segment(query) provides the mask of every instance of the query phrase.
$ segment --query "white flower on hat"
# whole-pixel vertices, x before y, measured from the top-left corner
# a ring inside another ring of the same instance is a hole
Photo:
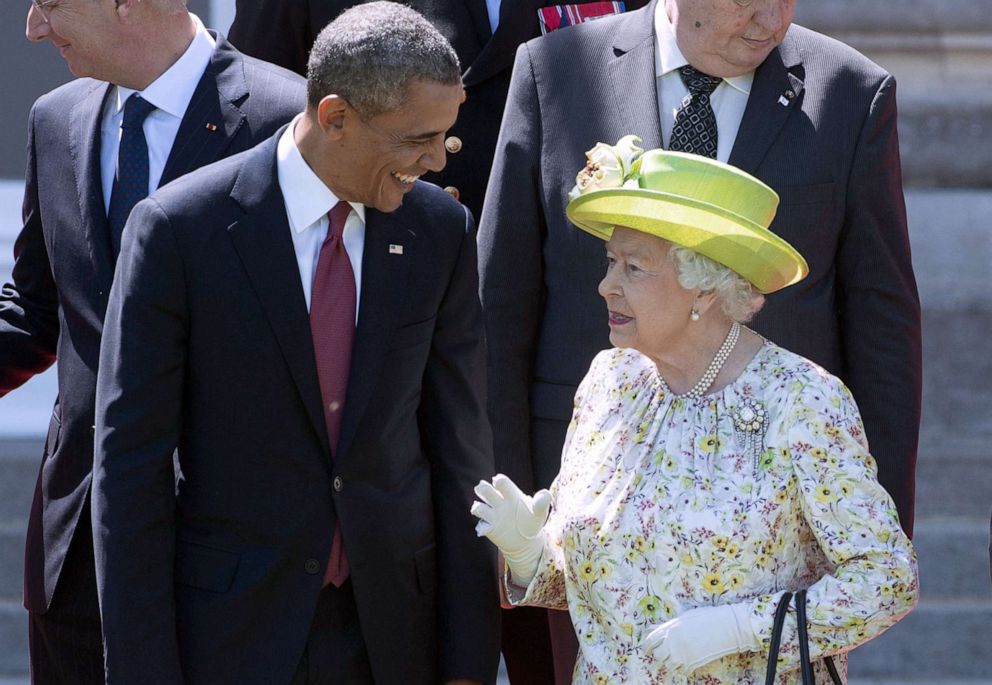
[[[604,189],[624,187],[630,185],[637,186],[635,175],[639,166],[638,161],[644,150],[636,145],[642,141],[637,135],[626,135],[613,146],[598,142],[595,147],[586,152],[587,164],[576,176],[576,184],[569,193],[569,198],[573,199],[588,192]]]

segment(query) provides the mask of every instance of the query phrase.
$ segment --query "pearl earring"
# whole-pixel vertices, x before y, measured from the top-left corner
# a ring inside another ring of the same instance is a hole
[[[700,314],[694,307],[691,311],[690,317],[691,321],[696,322],[700,320]]]

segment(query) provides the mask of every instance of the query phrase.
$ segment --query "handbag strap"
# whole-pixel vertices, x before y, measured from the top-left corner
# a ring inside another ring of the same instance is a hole
[[[803,685],[814,685],[814,676],[809,651],[808,628],[806,610],[806,589],[795,593],[796,613],[800,659],[800,666]],[[793,597],[791,592],[784,592],[776,608],[770,643],[766,674],[765,685],[774,685],[777,668],[777,663],[784,623]],[[831,657],[827,656],[824,661],[828,672],[834,685],[844,685]]]
[[[785,620],[792,598],[792,592],[784,592],[776,608],[770,642],[769,652],[766,673],[765,685],[774,685],[775,678],[777,667],[777,662],[783,628]]]
[[[808,627],[806,610],[807,596],[807,591],[803,589],[796,593],[795,597],[797,618],[799,650],[803,685],[815,685],[814,676],[809,651]],[[831,679],[835,685],[843,685],[832,658],[828,656],[823,659]]]

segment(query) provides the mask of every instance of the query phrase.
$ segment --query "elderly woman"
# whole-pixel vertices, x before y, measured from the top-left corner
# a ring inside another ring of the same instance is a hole
[[[573,677],[575,683],[763,683],[776,608],[784,592],[808,588],[808,631],[813,660],[832,654],[841,674],[846,673],[846,652],[889,628],[915,605],[918,585],[915,553],[898,523],[894,503],[878,482],[855,402],[843,383],[813,363],[779,347],[743,326],[769,293],[800,281],[808,271],[803,258],[768,229],[779,199],[771,189],[736,168],[696,156],[653,150],[641,156],[633,136],[592,150],[566,212],[577,226],[606,240],[607,272],[598,289],[606,302],[613,348],[599,353],[578,390],[559,473],[550,490],[528,497],[503,475],[479,484],[473,513],[481,519],[478,529],[500,548],[508,565],[507,593],[513,603],[569,609],[581,646]],[[790,611],[784,622],[777,683],[799,683],[796,612]],[[815,661],[816,682],[830,682],[822,661]]]

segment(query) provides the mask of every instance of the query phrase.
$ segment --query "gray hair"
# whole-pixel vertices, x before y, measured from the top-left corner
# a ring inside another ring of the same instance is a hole
[[[713,292],[724,314],[734,321],[745,322],[751,319],[764,304],[764,296],[756,290],[751,283],[731,269],[703,255],[684,247],[672,244],[668,255],[675,266],[678,282],[686,290],[698,289],[705,292]]]
[[[326,96],[335,94],[346,100],[364,120],[385,112],[396,110],[403,105],[411,83],[419,80],[447,85],[460,84],[461,72],[457,56],[448,42],[427,19],[411,8],[392,2],[379,1],[358,5],[344,12],[319,33],[311,51],[308,64],[308,102],[313,108]]]

